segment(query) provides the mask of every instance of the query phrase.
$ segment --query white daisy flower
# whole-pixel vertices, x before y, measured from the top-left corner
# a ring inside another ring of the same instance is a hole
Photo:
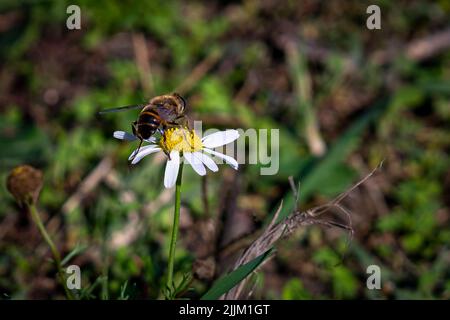
[[[141,159],[150,154],[162,151],[169,155],[165,170],[164,181],[164,187],[169,188],[174,186],[176,182],[181,161],[184,159],[189,163],[197,174],[204,176],[207,168],[214,172],[218,171],[218,166],[208,154],[215,156],[223,160],[237,171],[238,165],[236,160],[231,157],[213,150],[215,148],[223,146],[239,138],[239,134],[237,130],[229,130],[217,132],[204,137],[200,139],[194,130],[189,130],[185,128],[171,128],[164,131],[164,134],[158,141],[153,137],[145,141],[151,144],[142,147],[133,151],[129,158],[132,164],[138,163]],[[123,131],[115,131],[114,137],[121,140],[125,140],[129,141],[138,140],[134,135]]]

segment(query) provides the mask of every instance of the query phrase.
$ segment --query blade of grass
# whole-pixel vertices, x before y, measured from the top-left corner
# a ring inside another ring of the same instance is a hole
[[[61,263],[62,265],[63,266],[67,264],[72,258],[79,254],[83,252],[87,247],[86,245],[77,245],[76,247],[65,256]]]
[[[233,271],[219,279],[201,298],[201,300],[214,300],[220,298],[224,294],[230,290],[249,275],[252,272],[263,262],[271,255],[272,248],[261,255],[257,257],[251,261],[239,267]]]

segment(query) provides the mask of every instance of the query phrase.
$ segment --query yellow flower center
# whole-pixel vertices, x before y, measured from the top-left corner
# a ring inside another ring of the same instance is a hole
[[[164,131],[164,134],[159,143],[162,149],[168,152],[174,151],[185,152],[192,152],[201,151],[203,147],[202,141],[196,134],[194,130],[189,130],[186,128],[171,128]]]

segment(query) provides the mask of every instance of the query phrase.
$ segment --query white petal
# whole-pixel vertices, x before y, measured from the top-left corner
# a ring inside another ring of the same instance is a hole
[[[156,142],[156,138],[155,137],[151,137],[148,139],[144,139],[145,142],[151,143],[155,143]]]
[[[180,161],[179,152],[177,151],[171,151],[170,154],[170,160],[168,160],[166,165],[164,179],[164,186],[167,188],[171,188],[175,185],[177,178],[179,169]]]
[[[216,163],[208,156],[202,153],[198,152],[195,152],[193,153],[196,158],[200,158],[204,165],[211,170],[211,171],[216,172],[218,171],[218,167]]]
[[[183,155],[184,157],[187,161],[197,173],[198,174],[202,176],[206,175],[206,170],[203,164],[203,163],[199,157],[195,157],[193,153],[184,152]]]
[[[148,145],[150,146],[145,146],[140,148],[139,151],[136,156],[134,156],[135,154],[138,150],[137,148],[130,156],[128,160],[129,160],[133,159],[132,162],[132,164],[136,164],[137,163],[144,157],[152,153],[154,153],[159,151],[162,149],[154,145]]]
[[[141,149],[137,149],[133,150],[133,151],[130,155],[128,159],[129,160],[130,160],[134,157],[137,152],[140,152],[145,150],[149,148],[147,147],[151,147],[149,146],[145,146],[143,147],[139,148]]]
[[[237,161],[233,158],[229,156],[223,154],[210,149],[204,148],[203,150],[220,158],[230,165],[236,170],[238,169],[238,165]]]
[[[145,146],[140,147],[142,148],[136,149],[134,150],[129,157],[128,160],[130,160],[134,157],[137,152],[141,153],[142,152],[146,151],[146,150],[155,148],[159,148],[158,146],[154,145],[149,145]]]
[[[136,138],[133,134],[127,132],[121,131],[115,131],[113,134],[114,138],[122,140],[132,141],[137,140],[137,136]]]
[[[203,145],[208,148],[214,148],[225,145],[239,138],[239,134],[237,130],[225,130],[227,131],[222,131],[211,134],[203,138],[202,141]]]

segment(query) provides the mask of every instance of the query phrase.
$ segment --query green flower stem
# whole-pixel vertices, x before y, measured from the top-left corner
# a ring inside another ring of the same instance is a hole
[[[170,288],[172,287],[173,278],[173,274],[175,255],[175,251],[178,233],[179,225],[180,214],[181,194],[181,187],[183,166],[181,162],[179,169],[178,175],[176,183],[175,198],[175,203],[173,224],[172,228],[170,248],[169,257],[168,271],[167,282],[167,287]]]
[[[30,212],[33,220],[36,224],[42,236],[49,246],[53,256],[58,272],[59,280],[65,291],[66,296],[69,300],[73,300],[74,298],[72,294],[68,289],[66,285],[66,279],[61,262],[61,257],[54,243],[50,237],[46,229],[34,204],[29,204]]]

